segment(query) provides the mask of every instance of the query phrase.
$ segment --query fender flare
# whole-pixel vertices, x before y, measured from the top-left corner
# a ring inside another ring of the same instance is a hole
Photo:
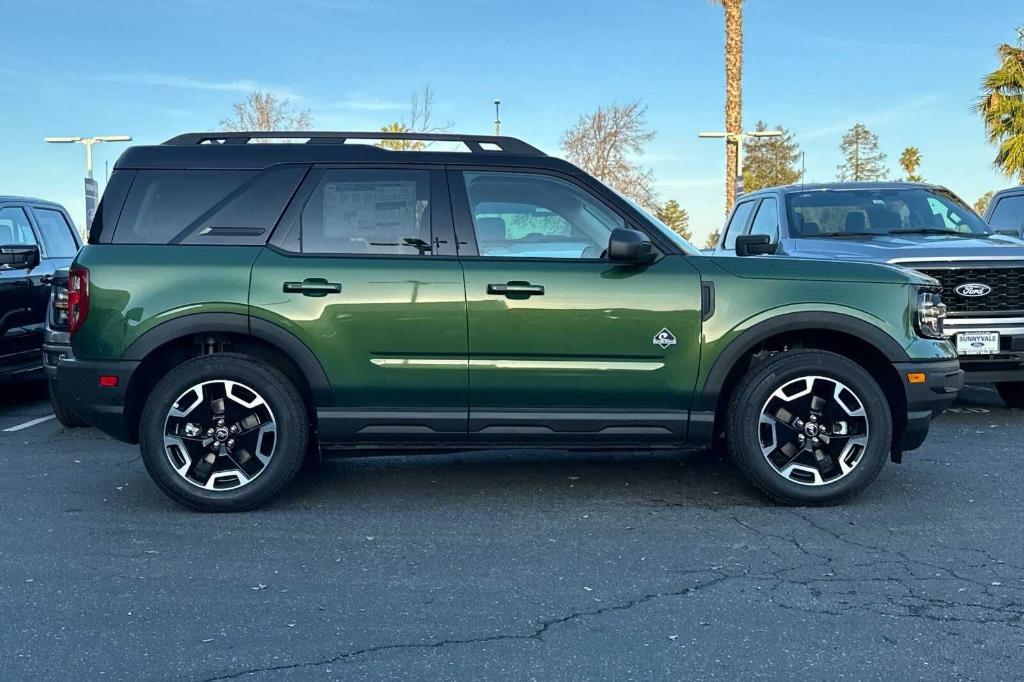
[[[196,313],[178,317],[156,325],[132,342],[123,354],[122,359],[140,361],[161,346],[180,338],[203,333],[231,333],[253,337],[275,346],[287,355],[301,370],[313,393],[313,398],[317,405],[330,405],[331,387],[325,371],[316,356],[306,344],[293,334],[275,323],[237,313]]]
[[[749,351],[765,340],[780,333],[804,330],[819,330],[839,332],[862,339],[877,349],[891,362],[906,362],[911,361],[906,351],[893,337],[871,324],[850,315],[831,312],[798,312],[784,314],[756,324],[745,330],[720,353],[713,363],[703,387],[696,411],[711,414],[715,411],[727,377],[740,359]]]

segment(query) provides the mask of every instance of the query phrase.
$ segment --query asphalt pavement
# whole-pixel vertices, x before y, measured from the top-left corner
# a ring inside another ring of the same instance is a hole
[[[480,679],[1009,679],[1024,673],[1024,511],[1024,412],[1007,410],[991,390],[973,388],[936,423],[926,446],[885,469],[871,489],[841,507],[792,509],[775,506],[750,490],[723,456],[711,452],[582,454],[529,452],[334,460],[302,477],[262,511],[230,515],[198,515],[175,506],[150,483],[135,449],[90,430],[64,430],[52,418],[41,387],[4,387],[0,389],[0,659],[4,679],[161,680]]]

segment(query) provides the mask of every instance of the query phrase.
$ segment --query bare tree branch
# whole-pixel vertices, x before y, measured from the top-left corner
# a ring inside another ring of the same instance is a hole
[[[657,209],[657,196],[653,188],[654,180],[653,172],[636,161],[635,157],[643,155],[646,146],[654,137],[656,133],[646,127],[646,108],[639,99],[621,105],[617,103],[600,107],[591,114],[581,116],[574,126],[564,132],[560,142],[567,159],[603,182],[633,199],[646,208]]]
[[[219,125],[226,131],[265,131],[308,130],[313,122],[309,110],[294,111],[288,99],[279,99],[271,92],[255,90],[244,100],[233,105],[234,117],[222,120]]]

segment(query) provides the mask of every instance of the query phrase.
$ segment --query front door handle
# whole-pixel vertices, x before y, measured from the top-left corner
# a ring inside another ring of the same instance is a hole
[[[286,293],[300,293],[305,296],[320,297],[341,292],[342,288],[341,284],[329,282],[325,279],[321,278],[308,278],[300,282],[284,282],[282,290]]]
[[[509,298],[526,298],[536,295],[544,295],[546,289],[541,285],[534,285],[528,282],[518,281],[511,281],[504,284],[498,283],[492,283],[487,285],[487,293],[490,295],[500,295]]]

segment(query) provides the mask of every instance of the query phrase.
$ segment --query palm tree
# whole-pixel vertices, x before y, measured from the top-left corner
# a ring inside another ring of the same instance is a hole
[[[1019,28],[1018,48],[1004,43],[996,49],[1001,65],[982,80],[982,95],[973,108],[982,116],[988,141],[999,148],[993,165],[1009,177],[1024,183],[1024,28]]]
[[[731,212],[735,199],[735,186],[738,170],[740,135],[742,131],[742,101],[741,94],[742,72],[742,0],[717,0],[724,7],[726,37],[725,42],[725,69],[726,89],[725,112],[725,131],[731,135],[727,138],[726,157],[726,213]]]
[[[921,163],[921,157],[920,150],[916,147],[906,147],[900,157],[899,162],[906,173],[905,181],[912,182],[922,182],[923,178],[917,171]]]

